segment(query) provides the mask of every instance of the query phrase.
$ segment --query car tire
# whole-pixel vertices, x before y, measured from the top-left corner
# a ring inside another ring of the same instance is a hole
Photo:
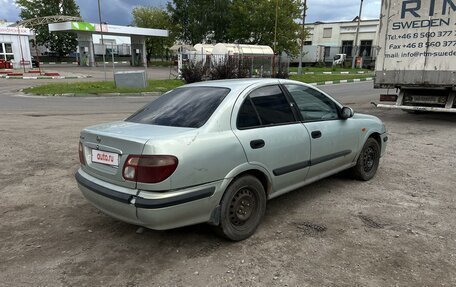
[[[236,179],[230,185],[226,191],[221,201],[220,224],[218,227],[218,233],[229,240],[236,241],[241,241],[251,236],[255,231],[261,222],[266,210],[266,194],[263,186],[259,180],[253,176],[247,175]]]
[[[379,165],[380,156],[380,152],[381,152],[379,143],[373,138],[368,138],[361,151],[358,158],[357,163],[351,170],[353,175],[355,179],[366,181],[372,179],[375,175]]]

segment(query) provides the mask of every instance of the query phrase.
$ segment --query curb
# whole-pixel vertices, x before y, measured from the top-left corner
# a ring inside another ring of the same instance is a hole
[[[77,62],[40,62],[40,65],[46,64],[49,65],[64,64],[71,64],[76,65],[79,63]]]
[[[346,75],[347,74],[368,74],[368,72],[362,71],[353,72],[347,71],[343,71],[339,72],[303,72],[303,74],[308,75],[320,74],[329,75],[335,74],[337,75],[342,74]],[[293,75],[297,75],[297,72],[291,72],[288,74]]]
[[[0,75],[0,79],[22,79],[27,80],[46,79],[79,79],[90,78],[93,76],[14,76]]]
[[[373,79],[373,77],[370,77],[366,78],[356,79],[340,80],[330,81],[314,83],[309,83],[309,85],[318,86],[323,85],[327,85],[345,83],[361,82],[366,81],[372,81]]]
[[[78,65],[78,62],[40,62],[40,65],[62,65],[60,64],[67,65]],[[127,61],[114,61],[114,64],[128,64],[131,62]],[[94,62],[97,64],[103,64],[103,62]],[[113,63],[111,62],[104,62],[107,64]]]
[[[131,62],[127,61],[114,61],[114,64],[128,64]],[[96,62],[96,64],[103,64],[103,62]],[[105,64],[112,64],[112,62],[105,62]]]
[[[162,92],[143,92],[139,93],[106,93],[96,94],[78,93],[74,93],[52,94],[40,94],[42,95],[33,94],[31,94],[36,96],[51,97],[135,97],[156,96],[160,96],[164,93]]]

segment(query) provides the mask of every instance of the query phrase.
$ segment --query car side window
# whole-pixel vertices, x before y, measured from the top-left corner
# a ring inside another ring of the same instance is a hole
[[[240,129],[246,129],[248,128],[260,126],[261,124],[260,120],[256,111],[251,101],[250,96],[249,98],[248,96],[242,105],[239,111],[237,121],[237,128]]]
[[[249,95],[252,102],[260,118],[261,123],[263,126],[268,125],[272,125],[296,122],[290,104],[287,99],[278,85],[272,85],[270,86],[262,87],[255,90]]]
[[[339,118],[338,108],[336,103],[320,92],[310,87],[298,85],[284,85],[296,103],[304,121],[315,121],[334,120]]]
[[[237,129],[244,129],[262,126],[276,125],[296,122],[292,109],[288,100],[278,85],[267,86],[259,88],[250,93],[243,103],[239,111],[237,121]]]

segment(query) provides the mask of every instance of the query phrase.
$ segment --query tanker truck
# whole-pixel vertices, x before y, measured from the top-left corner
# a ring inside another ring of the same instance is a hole
[[[382,0],[379,33],[379,48],[375,69],[374,88],[388,89],[388,93],[380,95],[380,102],[391,102],[388,104],[375,104],[378,108],[399,109],[410,112],[428,111],[456,113],[456,90],[455,86],[456,80],[456,0]]]

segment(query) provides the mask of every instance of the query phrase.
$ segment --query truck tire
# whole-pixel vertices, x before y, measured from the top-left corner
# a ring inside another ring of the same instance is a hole
[[[234,241],[238,241],[243,240],[251,236],[259,225],[265,213],[266,207],[266,194],[263,186],[259,180],[255,177],[250,175],[246,175],[239,178],[232,182],[226,191],[221,201],[220,224],[217,230],[219,234],[228,239]]]
[[[358,157],[357,164],[350,170],[354,178],[360,180],[367,181],[373,178],[375,175],[379,165],[380,156],[380,152],[381,152],[379,143],[375,139],[371,137],[372,138],[368,138],[361,151]]]

